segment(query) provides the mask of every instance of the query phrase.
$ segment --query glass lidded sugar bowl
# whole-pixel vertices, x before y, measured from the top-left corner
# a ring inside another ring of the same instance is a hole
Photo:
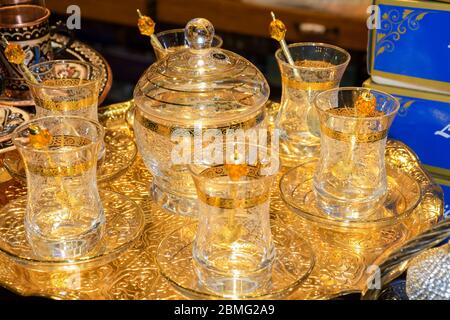
[[[185,30],[189,48],[170,53],[165,57],[151,65],[138,82],[134,94],[135,107],[134,129],[138,147],[144,161],[154,178],[150,192],[155,201],[164,208],[174,213],[191,216],[195,216],[197,211],[197,197],[195,187],[187,166],[194,161],[203,161],[215,151],[221,150],[227,141],[254,135],[266,130],[265,111],[264,107],[268,99],[270,90],[266,80],[260,71],[246,59],[232,52],[211,46],[214,35],[214,28],[207,19],[197,18],[187,24]]]

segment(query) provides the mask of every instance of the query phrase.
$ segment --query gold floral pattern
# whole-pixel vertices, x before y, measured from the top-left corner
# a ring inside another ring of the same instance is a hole
[[[393,9],[384,13],[381,18],[381,29],[377,30],[376,41],[376,57],[386,52],[393,52],[395,48],[395,42],[399,41],[404,34],[408,31],[414,31],[419,29],[420,22],[430,13],[422,10],[417,10],[405,9],[401,10]]]
[[[417,101],[413,100],[402,98],[399,97],[398,99],[400,102],[400,108],[398,114],[400,116],[406,116],[410,107]]]

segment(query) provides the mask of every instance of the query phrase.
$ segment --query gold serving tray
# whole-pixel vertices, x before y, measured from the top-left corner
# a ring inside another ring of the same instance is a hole
[[[176,216],[168,213],[155,205],[149,196],[149,186],[152,178],[139,155],[135,162],[124,175],[116,180],[100,184],[100,188],[107,189],[127,195],[141,207],[145,214],[146,225],[143,234],[131,248],[114,261],[92,269],[74,273],[73,270],[49,272],[35,270],[16,263],[4,256],[0,255],[0,284],[9,289],[23,295],[43,296],[58,299],[185,299],[160,275],[155,258],[157,248],[162,239],[174,230],[192,222],[191,218]],[[374,261],[381,261],[397,248],[413,237],[434,225],[443,216],[443,197],[441,188],[433,183],[430,177],[421,166],[415,154],[405,145],[396,141],[388,141],[386,153],[386,162],[411,176],[421,185],[422,195],[420,203],[406,221],[380,229],[374,227],[357,230],[324,228],[310,223],[289,210],[281,199],[278,188],[274,188],[271,207],[271,216],[292,227],[305,239],[309,240],[316,254],[316,264],[310,276],[288,299],[326,299],[353,292],[361,292],[367,283]],[[132,134],[125,121],[126,113],[132,103],[128,102],[103,109],[100,119],[110,128]],[[6,181],[4,173],[0,185],[0,205],[4,205],[26,194],[26,188],[14,179]],[[391,275],[392,279],[402,273],[407,265],[403,264]]]

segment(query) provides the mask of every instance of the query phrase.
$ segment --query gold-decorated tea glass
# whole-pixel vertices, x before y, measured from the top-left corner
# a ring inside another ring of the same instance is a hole
[[[67,259],[80,257],[93,250],[102,236],[105,217],[97,188],[96,173],[97,155],[104,137],[104,129],[99,123],[85,118],[75,117],[58,116],[41,118],[25,123],[16,129],[13,135],[13,141],[24,161],[26,170],[28,197],[25,219],[25,228],[27,238],[36,255],[48,259]]]
[[[279,168],[278,154],[274,149],[259,145],[255,145],[248,143],[227,143],[227,155],[223,161],[211,163],[203,162],[189,166],[192,175],[195,183],[199,201],[198,227],[193,246],[193,259],[196,272],[201,282],[207,289],[224,297],[238,297],[258,290],[262,290],[269,285],[272,265],[275,255],[270,226],[270,191]]]
[[[101,77],[102,75],[101,69],[87,62],[67,60],[53,60],[31,66],[30,70],[35,77],[38,83],[27,81],[29,87],[36,106],[36,117],[63,115],[68,116],[79,116],[98,121],[97,111]]]
[[[321,150],[320,159],[314,177],[314,187],[319,207],[331,216],[354,219],[363,218],[375,210],[385,198],[387,191],[387,178],[385,164],[385,149],[388,131],[399,108],[399,101],[391,95],[378,91],[362,88],[340,88],[326,91],[319,94],[314,101],[315,106],[319,116],[321,131]]]
[[[313,106],[313,100],[317,94],[328,89],[337,88],[350,60],[349,53],[338,47],[320,43],[296,43],[288,46],[290,52],[294,61],[295,66],[290,65],[281,48],[275,54],[280,70],[282,81],[282,91],[281,108],[275,123],[276,127],[280,132],[280,155],[284,166],[294,166],[307,158],[319,156],[320,147],[320,137],[319,122]]]
[[[176,50],[189,48],[188,42],[185,33],[185,29],[172,29],[157,33],[156,36],[159,41],[163,47],[163,49],[160,48],[151,41],[154,49],[157,60],[160,60],[169,54],[175,52]],[[218,48],[222,47],[223,41],[221,37],[217,35],[214,35],[211,45],[214,48]]]

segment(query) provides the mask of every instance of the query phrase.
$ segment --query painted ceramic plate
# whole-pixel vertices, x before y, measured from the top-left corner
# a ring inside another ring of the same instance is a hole
[[[56,57],[54,58],[61,59],[76,60],[89,62],[101,68],[103,73],[99,101],[99,105],[104,101],[111,87],[113,78],[111,68],[105,59],[95,50],[89,46],[79,41],[74,41],[72,45],[64,52]],[[16,106],[25,107],[34,105],[33,99],[25,100],[19,100],[1,95],[0,96],[0,105]],[[58,49],[64,46],[64,45],[69,39],[68,37],[60,34],[57,34],[52,37],[52,46],[54,49]]]
[[[13,131],[20,125],[24,122],[30,120],[30,115],[26,111],[13,107],[9,106],[5,106],[0,104],[0,154],[15,149],[12,143],[11,138]]]

